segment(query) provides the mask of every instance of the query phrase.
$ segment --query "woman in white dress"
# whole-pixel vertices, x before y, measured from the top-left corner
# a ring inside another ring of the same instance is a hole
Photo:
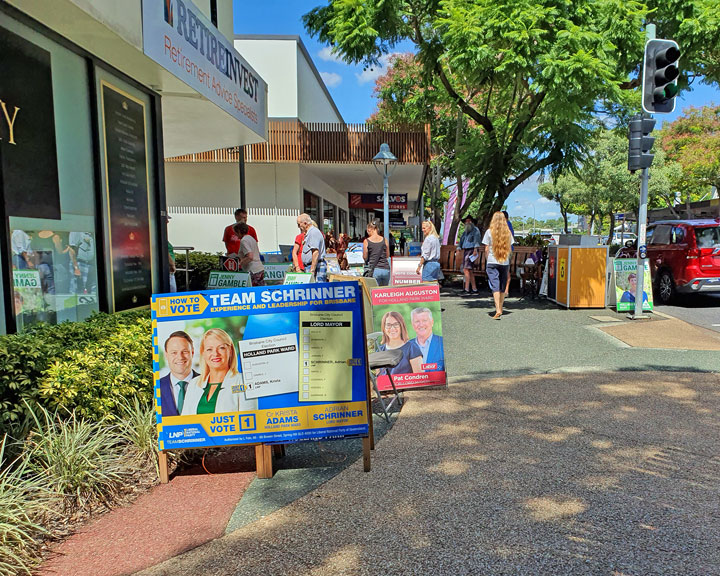
[[[245,399],[245,391],[242,374],[238,372],[237,355],[231,338],[224,330],[214,328],[205,332],[201,341],[200,349],[201,361],[201,374],[190,382],[183,408],[182,415],[195,414],[206,414],[257,410],[257,399]]]

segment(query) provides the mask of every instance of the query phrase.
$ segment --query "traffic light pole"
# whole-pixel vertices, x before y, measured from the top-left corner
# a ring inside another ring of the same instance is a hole
[[[644,283],[646,255],[647,227],[647,215],[649,172],[649,168],[643,168],[640,177],[641,182],[640,199],[638,213],[637,248],[636,285],[634,314],[628,316],[633,319],[642,319],[647,317],[643,315],[643,307],[644,299],[643,295],[645,287]],[[646,40],[654,40],[656,37],[656,28],[654,24],[648,24],[646,28]]]
[[[648,187],[649,181],[649,169],[645,168],[641,171],[640,181],[641,180],[640,200],[638,213],[637,248],[636,286],[635,299],[635,307],[634,314],[629,317],[633,319],[642,319],[647,317],[643,315],[644,291],[646,288],[644,285],[644,274],[646,258],[647,224]]]

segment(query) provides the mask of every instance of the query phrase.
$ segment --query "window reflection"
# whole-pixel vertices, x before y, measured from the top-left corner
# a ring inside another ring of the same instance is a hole
[[[31,324],[38,322],[58,323],[67,320],[75,321],[84,319],[98,309],[96,250],[94,234],[88,231],[57,231],[49,229],[16,229],[12,230],[11,237],[14,290],[14,307],[19,331]]]

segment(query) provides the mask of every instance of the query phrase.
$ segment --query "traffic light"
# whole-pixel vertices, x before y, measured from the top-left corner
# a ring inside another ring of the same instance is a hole
[[[629,122],[629,142],[628,169],[632,172],[640,169],[649,168],[652,164],[654,155],[650,153],[655,139],[650,135],[654,128],[656,123],[655,119],[645,118],[637,118]]]
[[[677,79],[679,75],[678,62],[681,54],[677,43],[671,40],[659,39],[654,39],[647,42],[645,48],[643,67],[642,102],[642,106],[645,111],[652,114],[659,113],[671,113],[675,107],[675,98],[678,92]]]

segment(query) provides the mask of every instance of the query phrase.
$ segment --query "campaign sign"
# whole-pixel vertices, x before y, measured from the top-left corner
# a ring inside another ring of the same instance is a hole
[[[614,259],[614,267],[616,294],[616,311],[635,311],[635,299],[637,279],[637,259]],[[643,284],[643,311],[653,311],[653,299],[651,277],[649,265],[645,260]]]
[[[368,419],[362,294],[356,281],[298,286],[279,286],[153,295],[152,301],[154,390],[155,394],[160,450],[255,443],[281,443],[368,435]]]
[[[346,250],[345,255],[350,266],[360,266],[364,265],[363,250],[363,242],[350,242]]]
[[[370,335],[368,344],[371,351],[384,351],[390,349],[401,349],[404,353],[400,363],[389,371],[397,389],[408,389],[447,385],[444,354],[439,286],[435,284],[423,284],[420,285],[372,289],[372,298],[374,325],[375,332]],[[377,380],[379,390],[391,390],[392,386],[388,377],[382,370]]]
[[[250,274],[242,272],[233,272],[211,271],[208,280],[208,289],[231,288],[247,287],[251,285]]]
[[[265,273],[264,276],[265,283],[269,285],[278,284],[283,284],[289,265],[287,262],[277,263],[272,263],[264,262]]]
[[[292,285],[312,283],[313,281],[313,275],[309,273],[286,273],[283,284],[286,285]]]
[[[422,279],[421,274],[417,274],[417,269],[420,264],[420,257],[393,257],[391,260],[391,285],[409,285],[421,283]]]

